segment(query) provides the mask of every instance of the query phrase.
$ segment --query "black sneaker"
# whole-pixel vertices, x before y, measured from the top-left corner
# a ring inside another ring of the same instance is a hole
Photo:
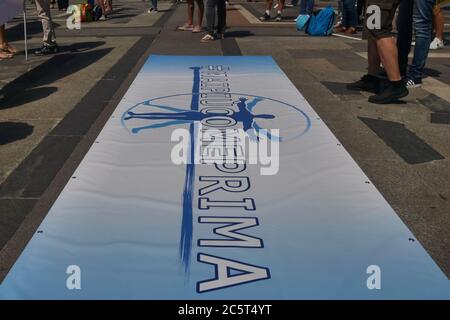
[[[282,21],[282,17],[280,13],[278,14],[277,15],[277,16],[275,20],[277,22],[278,22]]]
[[[40,56],[52,54],[54,54],[58,52],[58,47],[56,44],[52,45],[44,44],[41,49],[39,49],[34,52],[36,54],[34,55]]]
[[[378,93],[380,90],[380,79],[377,77],[372,75],[366,74],[359,80],[355,82],[347,84],[347,89],[355,91],[366,91],[374,93]]]
[[[269,16],[266,12],[262,17],[258,18],[262,21],[266,21],[270,20],[270,14]]]
[[[379,104],[387,104],[392,103],[403,97],[407,96],[409,92],[404,83],[405,82],[401,82],[399,85],[391,83],[386,87],[379,93],[375,95],[369,97],[368,101],[372,103]]]

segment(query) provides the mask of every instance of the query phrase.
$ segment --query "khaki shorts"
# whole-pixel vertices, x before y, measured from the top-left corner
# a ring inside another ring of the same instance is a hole
[[[399,4],[400,0],[367,0],[366,3],[364,23],[363,32],[363,39],[371,38],[375,40],[381,39],[383,38],[392,37],[393,21],[397,8]],[[366,25],[373,21],[372,12],[367,13],[367,8],[372,5],[379,6],[381,15],[380,20],[380,28],[374,28],[371,26]]]

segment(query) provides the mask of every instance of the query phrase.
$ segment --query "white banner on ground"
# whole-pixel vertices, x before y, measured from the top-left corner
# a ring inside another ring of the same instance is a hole
[[[21,12],[23,11],[23,0],[1,0],[0,3],[0,25],[1,25],[9,21]]]
[[[446,277],[304,98],[270,57],[227,57],[151,56],[142,69],[109,120],[0,287],[0,298],[69,299],[385,299],[450,298],[450,285]],[[244,130],[261,151],[268,140],[279,141],[279,161],[267,176],[260,169],[270,167],[268,160],[251,165],[251,160],[237,159],[242,153],[229,131],[205,139],[204,128]],[[193,161],[193,152],[188,154],[186,164],[174,164],[173,159],[180,153],[179,142],[191,151],[202,147],[208,157],[220,149],[207,149],[213,144],[225,145],[237,161],[224,164],[209,164]],[[187,140],[172,141],[177,128],[189,133]],[[280,129],[277,135],[267,132],[262,129]]]

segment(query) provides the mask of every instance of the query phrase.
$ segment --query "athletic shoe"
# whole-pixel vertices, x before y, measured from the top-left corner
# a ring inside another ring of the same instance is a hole
[[[269,15],[266,13],[261,17],[260,18],[261,21],[266,21],[270,20],[270,15]]]
[[[338,28],[342,26],[342,19],[338,19],[338,20],[334,26],[334,28]]]
[[[276,22],[280,22],[282,19],[282,17],[280,13],[278,13],[276,19],[275,20]]]
[[[99,21],[106,21],[107,20],[107,16],[106,15],[102,15],[99,19]]]
[[[422,82],[420,80],[416,80],[408,77],[404,80],[406,86],[408,89],[415,88],[420,88],[422,86]]]
[[[380,79],[377,77],[372,75],[366,74],[359,80],[355,82],[347,84],[347,89],[355,91],[365,91],[374,93],[378,93],[380,89]]]
[[[58,47],[56,44],[52,45],[44,44],[42,47],[34,52],[35,55],[40,56],[52,54],[54,54],[58,52]]]
[[[444,46],[444,41],[439,39],[435,37],[431,43],[429,48],[430,50],[434,50],[443,49],[445,45]]]
[[[215,37],[214,36],[210,34],[206,34],[200,41],[202,43],[207,43],[215,40]]]
[[[375,95],[369,97],[368,101],[372,103],[379,104],[387,104],[392,103],[403,97],[407,96],[409,92],[404,83],[402,83],[399,85],[394,84],[390,82],[386,88],[385,88],[379,93]]]
[[[289,4],[285,4],[285,6],[283,7],[290,8],[288,7],[293,7],[295,6],[291,3]]]

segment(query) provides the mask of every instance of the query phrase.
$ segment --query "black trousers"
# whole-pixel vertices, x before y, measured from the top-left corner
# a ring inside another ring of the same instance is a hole
[[[218,33],[222,34],[225,33],[226,19],[226,5],[225,0],[206,0],[206,9],[207,31],[209,35],[214,35],[216,29]],[[216,13],[217,15],[217,28],[215,27],[216,19]]]

